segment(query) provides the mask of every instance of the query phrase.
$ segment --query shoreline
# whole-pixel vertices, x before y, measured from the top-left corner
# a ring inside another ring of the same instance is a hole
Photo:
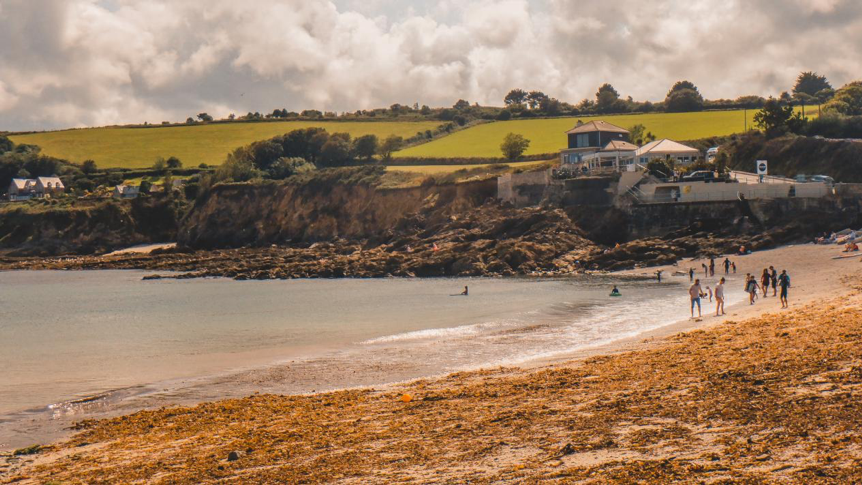
[[[285,396],[284,400],[299,398],[318,400],[331,395],[345,393],[374,394],[400,392],[399,389],[421,387],[430,382],[439,384],[452,381],[462,375],[490,375],[500,379],[509,376],[525,376],[533,373],[578,367],[593,359],[603,359],[643,351],[654,351],[660,348],[680,332],[699,333],[724,324],[731,324],[740,319],[771,317],[778,308],[764,305],[773,302],[767,298],[752,307],[742,302],[728,308],[727,316],[723,318],[705,317],[701,321],[687,320],[674,322],[662,327],[604,345],[567,354],[559,354],[547,359],[539,359],[511,367],[495,369],[485,368],[440,376],[426,377],[370,387],[359,386],[355,388],[294,396]],[[746,271],[742,268],[757,267],[771,259],[782,259],[801,260],[799,270],[790,268],[794,286],[791,291],[791,310],[782,313],[792,314],[814,301],[828,299],[846,288],[841,280],[844,275],[860,268],[856,265],[847,267],[847,263],[859,263],[854,260],[830,260],[839,249],[831,247],[804,245],[759,252],[746,256],[734,258],[740,266],[737,278],[742,277]],[[643,271],[654,271],[655,268],[619,272],[620,276],[643,276]],[[678,269],[691,264],[698,268],[700,260],[680,262]],[[189,409],[210,405],[217,406],[222,401],[211,401]],[[808,269],[820,267],[815,272]],[[846,270],[835,271],[838,267]]]

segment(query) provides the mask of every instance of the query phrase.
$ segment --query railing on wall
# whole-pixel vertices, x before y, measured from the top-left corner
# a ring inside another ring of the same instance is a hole
[[[738,200],[741,196],[747,199],[805,198],[819,198],[824,197],[832,193],[831,189],[824,184],[794,184],[781,187],[774,185],[767,187],[746,188],[742,187],[732,190],[716,192],[696,192],[683,193],[677,192],[673,193],[647,194],[640,190],[628,192],[640,203],[673,203],[721,201],[729,201]]]

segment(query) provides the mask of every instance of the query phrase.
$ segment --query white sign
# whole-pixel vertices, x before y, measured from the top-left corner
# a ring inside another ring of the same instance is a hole
[[[767,170],[768,166],[766,160],[757,160],[756,163],[757,174],[762,176],[763,175],[767,175]]]

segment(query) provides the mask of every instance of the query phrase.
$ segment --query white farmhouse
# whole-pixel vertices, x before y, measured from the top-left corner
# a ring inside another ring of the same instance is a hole
[[[55,176],[49,177],[37,177],[35,185],[34,192],[37,197],[48,197],[61,194],[65,191],[65,186],[59,178]]]

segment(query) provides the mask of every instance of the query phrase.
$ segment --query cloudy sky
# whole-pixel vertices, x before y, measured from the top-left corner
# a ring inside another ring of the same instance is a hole
[[[675,80],[691,79],[707,98],[732,98],[746,94],[776,94],[788,89],[801,70],[821,71],[836,86],[862,77],[862,0],[244,0],[0,0],[0,130],[26,130],[184,119],[204,110],[217,117],[278,108],[344,111],[401,104],[452,105],[458,98],[497,106],[510,88],[538,89],[573,104],[593,95],[602,82],[611,82],[623,96],[660,101]]]

